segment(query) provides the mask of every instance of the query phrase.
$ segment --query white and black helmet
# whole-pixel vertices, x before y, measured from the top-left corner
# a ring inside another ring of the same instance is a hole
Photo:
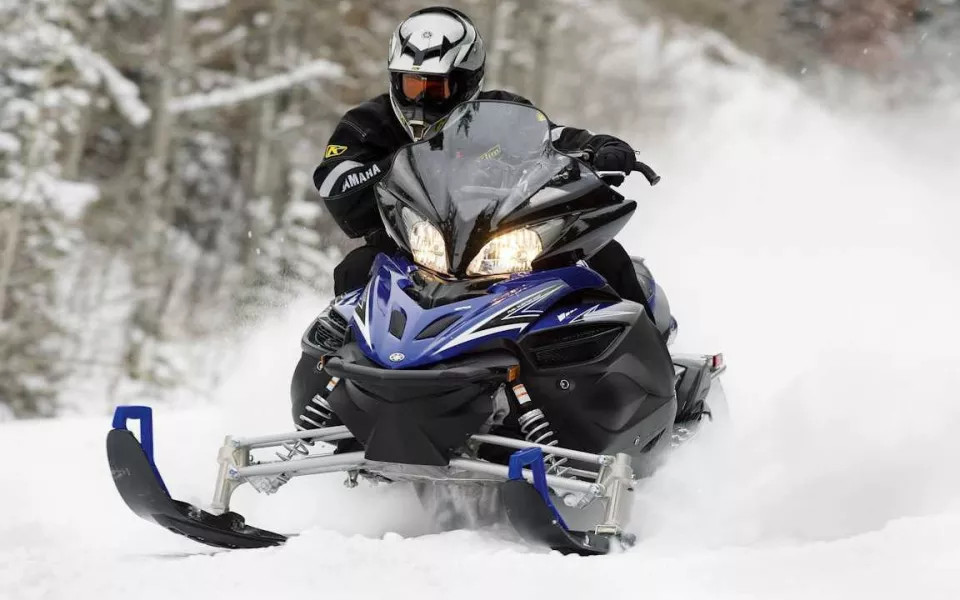
[[[462,102],[475,99],[482,89],[484,74],[485,52],[480,34],[467,16],[453,8],[433,7],[420,10],[412,14],[398,26],[391,38],[388,62],[391,104],[399,121],[414,141],[418,141],[426,129]]]

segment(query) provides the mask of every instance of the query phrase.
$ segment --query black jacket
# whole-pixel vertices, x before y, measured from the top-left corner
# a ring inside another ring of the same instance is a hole
[[[328,210],[348,237],[356,238],[373,233],[383,228],[372,187],[388,169],[395,152],[412,141],[395,116],[390,103],[389,95],[385,93],[361,104],[344,115],[328,141],[323,160],[314,172],[314,183]],[[608,136],[596,136],[586,130],[561,126],[551,123],[553,143],[558,150],[571,151],[594,146],[612,138]],[[494,90],[480,93],[479,99],[504,100],[533,105],[529,100],[509,92]]]

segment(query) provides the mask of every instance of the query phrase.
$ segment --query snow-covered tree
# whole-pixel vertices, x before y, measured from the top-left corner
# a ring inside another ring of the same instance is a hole
[[[7,0],[0,4],[0,62],[5,68],[0,73],[0,198],[0,376],[0,402],[7,404],[16,415],[50,414],[55,410],[62,380],[71,368],[69,357],[62,353],[73,333],[71,323],[62,312],[56,273],[61,263],[76,247],[80,238],[68,223],[96,194],[96,189],[64,181],[61,161],[64,143],[79,125],[81,112],[97,97],[93,89],[112,74],[100,57],[78,42],[68,26],[72,15],[69,6],[56,0],[32,2],[26,6]]]

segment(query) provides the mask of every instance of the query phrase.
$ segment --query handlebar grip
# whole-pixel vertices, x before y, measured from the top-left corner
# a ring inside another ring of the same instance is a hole
[[[662,178],[648,165],[641,161],[637,160],[633,168],[643,174],[651,186],[655,186]]]

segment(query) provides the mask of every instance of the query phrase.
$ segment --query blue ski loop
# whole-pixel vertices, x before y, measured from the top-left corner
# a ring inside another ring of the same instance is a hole
[[[530,465],[533,477],[533,485],[562,528],[568,531],[568,527],[557,509],[551,500],[546,478],[546,469],[542,450],[538,448],[528,448],[513,453],[509,459],[508,476],[509,480],[523,480],[522,472],[523,468]]]
[[[156,465],[154,458],[153,429],[152,408],[148,406],[128,405],[119,405],[115,409],[112,425],[113,429],[129,430],[126,423],[131,420],[139,422],[140,437],[139,442],[153,470],[155,476],[163,489],[169,493]]]

